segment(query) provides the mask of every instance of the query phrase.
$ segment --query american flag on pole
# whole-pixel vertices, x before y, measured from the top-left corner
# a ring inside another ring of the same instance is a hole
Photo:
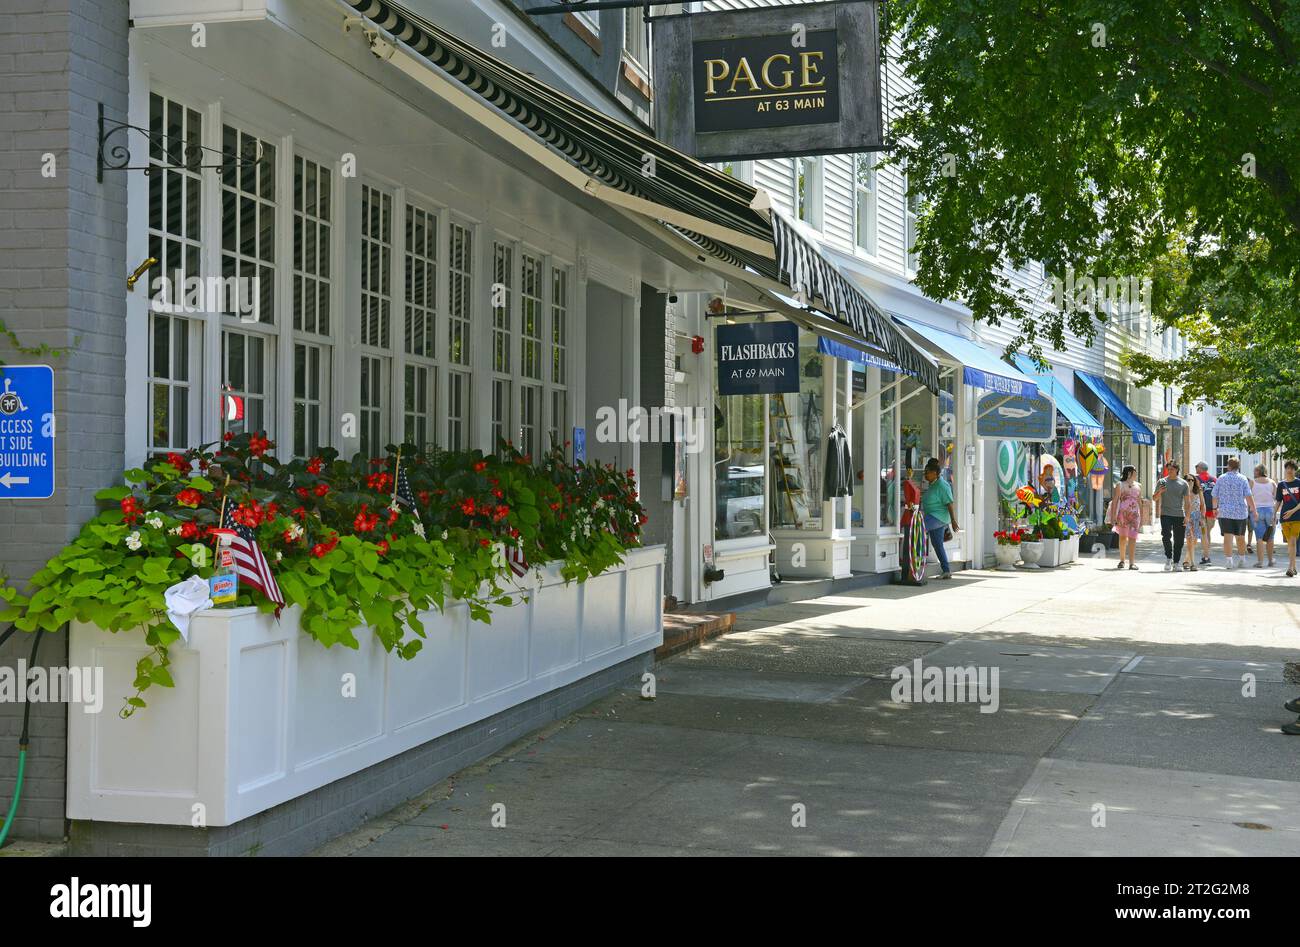
[[[506,552],[506,556],[507,562],[513,574],[517,577],[521,577],[528,571],[529,567],[521,545],[512,545],[507,547]]]
[[[260,591],[268,599],[276,604],[277,618],[285,601],[251,529],[234,518],[234,504],[226,503],[224,509],[221,528],[231,530],[234,534],[231,545],[236,572],[240,581]]]
[[[405,504],[416,519],[420,519],[414,496],[404,467],[401,462],[399,456],[396,479],[396,487],[394,495],[394,502],[398,504]]]

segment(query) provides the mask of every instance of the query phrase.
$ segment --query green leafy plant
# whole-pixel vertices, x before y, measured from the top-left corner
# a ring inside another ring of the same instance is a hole
[[[166,616],[164,592],[191,574],[208,579],[215,568],[210,546],[225,504],[235,519],[252,530],[288,605],[301,608],[301,629],[324,646],[359,647],[355,629],[367,627],[389,651],[409,659],[419,652],[425,633],[419,615],[458,600],[476,621],[490,622],[492,608],[512,605],[521,589],[510,566],[524,561],[534,568],[557,559],[565,581],[581,581],[621,563],[627,549],[638,545],[645,514],[637,500],[632,471],[568,463],[557,449],[536,463],[506,445],[500,455],[390,447],[384,457],[342,460],[332,448],[312,458],[280,463],[264,435],[252,433],[157,458],[147,467],[125,471],[124,484],[99,491],[97,499],[109,505],[33,577],[26,594],[7,582],[0,586],[0,620],[13,621],[21,630],[55,630],[73,619],[111,631],[140,630],[151,651],[136,664],[135,694],[126,699],[125,715],[144,705],[143,692],[153,685],[173,686],[168,650],[180,634]],[[238,603],[274,611],[277,605],[241,582]],[[394,500],[399,459],[412,489],[413,509]]]

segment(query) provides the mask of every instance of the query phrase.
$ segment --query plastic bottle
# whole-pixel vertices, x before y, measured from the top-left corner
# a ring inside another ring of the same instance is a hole
[[[238,592],[238,577],[234,564],[232,545],[235,534],[232,529],[212,530],[218,541],[216,556],[215,570],[209,581],[210,597],[215,607],[233,607],[236,603]]]

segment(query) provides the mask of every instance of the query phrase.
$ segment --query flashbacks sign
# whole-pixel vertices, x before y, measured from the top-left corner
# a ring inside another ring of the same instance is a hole
[[[718,390],[721,395],[767,394],[794,392],[799,391],[799,360],[798,327],[789,321],[719,326],[716,331],[716,341],[718,365]]]

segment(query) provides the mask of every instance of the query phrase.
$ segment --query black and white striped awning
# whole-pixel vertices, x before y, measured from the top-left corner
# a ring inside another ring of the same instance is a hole
[[[939,386],[934,367],[861,291],[854,287],[820,251],[772,211],[767,193],[719,171],[555,89],[463,41],[393,0],[337,0],[374,26],[367,35],[372,51],[398,66],[555,173],[592,196],[671,227],[693,240],[712,259],[742,274],[751,273],[781,284],[871,347],[884,352],[935,391]],[[383,31],[396,43],[391,46],[373,28]]]

